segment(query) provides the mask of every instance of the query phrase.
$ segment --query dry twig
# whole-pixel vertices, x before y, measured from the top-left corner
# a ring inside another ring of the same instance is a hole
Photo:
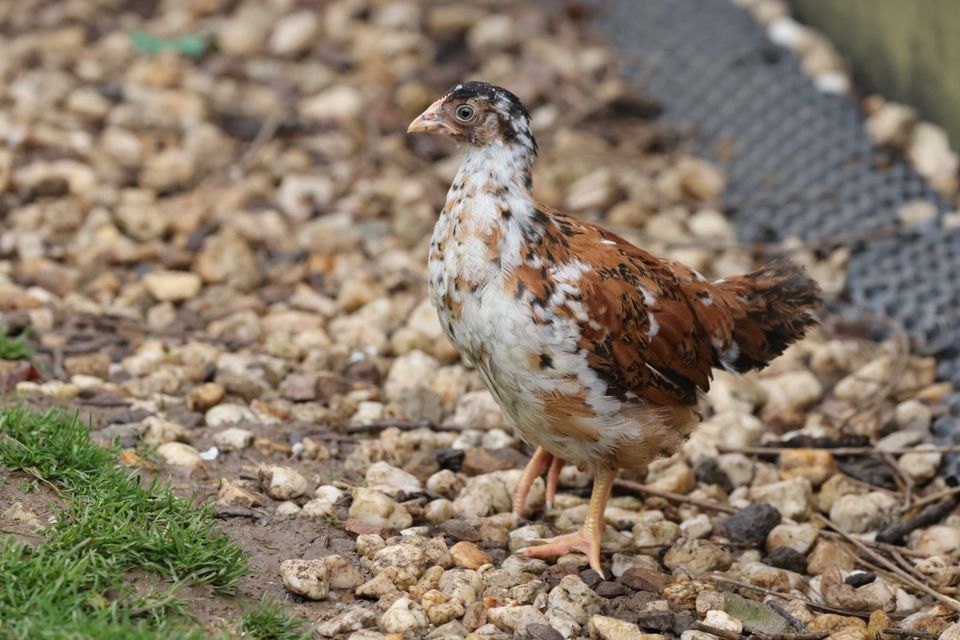
[[[828,613],[833,613],[841,615],[860,618],[865,620],[869,619],[869,614],[864,612],[845,609],[830,606],[814,602],[806,598],[753,585],[749,583],[724,576],[716,574],[705,576],[711,580],[753,590],[758,592],[788,600],[798,600],[810,608]],[[890,618],[901,617],[906,617],[901,614],[891,614]]]
[[[847,456],[852,455],[874,455],[885,452],[892,454],[898,454],[913,453],[919,451],[914,447],[903,447],[884,449],[880,450],[875,447],[799,447],[805,449],[823,450],[835,455]],[[789,447],[728,447],[722,445],[717,448],[722,453],[740,453],[746,455],[777,455],[784,452],[795,451],[799,448]],[[933,452],[947,453],[960,452],[960,445],[944,445],[946,446],[933,447],[921,449],[922,453]],[[960,492],[960,487],[950,491],[955,493]]]
[[[935,504],[928,505],[915,515],[903,521],[897,522],[880,532],[877,536],[877,541],[890,544],[895,544],[900,542],[910,533],[918,528],[938,523],[953,511],[956,505],[956,499],[952,498]]]
[[[919,508],[938,501],[947,497],[957,496],[960,492],[960,487],[954,487],[930,495],[919,499],[914,503],[913,508]],[[922,450],[927,452],[927,449]]]
[[[617,480],[614,484],[615,487],[620,488],[635,493],[662,498],[671,502],[695,505],[706,510],[730,514],[737,513],[736,508],[720,504],[715,502],[694,498],[684,495],[657,489],[635,482],[624,480]]]
[[[716,636],[725,640],[739,640],[743,637],[741,633],[739,633],[718,628],[698,621],[693,623],[690,627],[690,629],[704,632]]]
[[[936,599],[955,611],[960,613],[960,602],[942,594],[916,579],[891,561],[872,550],[866,544],[842,531],[828,518],[818,514],[817,517],[848,541],[856,546],[874,561],[882,565],[913,587]]]

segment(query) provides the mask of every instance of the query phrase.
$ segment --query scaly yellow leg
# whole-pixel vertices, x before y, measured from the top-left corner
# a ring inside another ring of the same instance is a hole
[[[555,537],[544,541],[544,544],[521,549],[518,553],[532,558],[546,558],[562,556],[574,550],[580,551],[588,556],[590,567],[603,576],[600,561],[600,549],[605,522],[604,517],[605,507],[609,499],[617,469],[600,468],[595,471],[592,493],[585,521],[578,532]]]
[[[553,460],[553,456],[542,447],[538,447],[531,459],[525,468],[517,484],[514,497],[513,506],[513,514],[519,518],[522,518],[528,494],[535,480],[546,470]]]
[[[546,489],[546,497],[545,502],[548,509],[552,508],[556,497],[560,473],[564,465],[564,461],[560,458],[554,457],[547,472]]]

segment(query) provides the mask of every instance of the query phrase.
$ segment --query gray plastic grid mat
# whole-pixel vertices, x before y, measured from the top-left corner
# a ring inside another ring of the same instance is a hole
[[[776,241],[793,235],[812,241],[844,235],[858,236],[898,226],[898,210],[907,200],[926,199],[942,214],[947,209],[926,182],[902,159],[873,148],[864,132],[861,112],[851,98],[819,92],[802,72],[794,54],[771,43],[749,14],[724,0],[606,0],[593,3],[601,7],[595,23],[625,55],[627,71],[647,95],[660,103],[663,123],[683,131],[695,150],[723,165],[729,178],[723,201],[742,241]],[[960,386],[960,229],[944,232],[937,221],[881,240],[866,240],[851,246],[847,290],[849,301],[859,309],[888,315],[900,322],[924,352],[939,356],[938,375]],[[960,444],[960,392],[948,398],[949,414],[937,419],[933,438],[941,444]],[[949,456],[944,468],[952,482],[960,482],[960,456]]]

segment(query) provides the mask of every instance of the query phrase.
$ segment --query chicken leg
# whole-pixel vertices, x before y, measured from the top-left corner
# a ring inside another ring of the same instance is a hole
[[[617,470],[604,467],[599,467],[594,474],[593,488],[586,518],[580,529],[575,533],[562,535],[545,540],[543,544],[524,548],[517,552],[530,558],[547,558],[560,556],[575,550],[587,554],[590,567],[603,576],[600,561],[600,548],[605,524],[604,517],[605,507],[610,496]]]
[[[513,507],[513,512],[518,518],[522,518],[529,492],[535,480],[546,470],[546,505],[548,509],[552,507],[556,497],[560,472],[565,464],[563,460],[549,453],[542,447],[538,447],[525,468],[517,484],[514,496]]]
[[[546,470],[550,467],[555,459],[553,455],[548,452],[542,447],[538,447],[523,471],[516,487],[513,504],[513,514],[518,518],[522,518],[529,492],[535,480]]]
[[[545,505],[547,509],[551,509],[555,502],[560,474],[564,465],[564,460],[554,456],[547,473],[546,482],[546,486]]]

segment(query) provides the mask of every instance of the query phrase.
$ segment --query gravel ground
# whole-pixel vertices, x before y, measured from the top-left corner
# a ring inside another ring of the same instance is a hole
[[[901,331],[879,317],[851,324],[833,318],[759,375],[718,375],[703,408],[705,422],[678,455],[654,463],[645,478],[624,476],[607,511],[603,581],[578,555],[551,564],[510,555],[539,538],[576,527],[585,514],[590,477],[567,467],[555,509],[543,512],[543,484],[536,484],[525,523],[510,518],[512,488],[531,449],[515,439],[476,373],[459,362],[424,295],[427,238],[457,163],[455,148],[433,138],[404,136],[405,124],[453,82],[476,77],[510,87],[529,105],[542,151],[534,179],[539,200],[605,224],[646,248],[720,278],[756,266],[715,203],[724,185],[723,171],[685,152],[684,140],[654,124],[657,108],[619,80],[618,55],[589,33],[575,5],[558,15],[511,3],[221,1],[13,2],[0,6],[0,321],[12,334],[30,327],[34,359],[0,361],[0,388],[35,406],[66,406],[90,418],[94,438],[126,447],[123,458],[173,484],[180,493],[214,500],[223,528],[249,552],[252,574],[242,582],[240,597],[275,596],[294,614],[318,623],[318,638],[732,638],[744,636],[870,638],[890,627],[934,639],[956,618],[960,522],[950,490],[936,474],[943,452],[922,443],[950,386],[936,381],[934,360],[913,355]],[[833,297],[842,293],[845,250],[817,251],[792,242],[782,248],[807,267]],[[0,483],[0,521],[14,528],[43,526],[44,502]],[[212,630],[229,630],[238,601],[198,588],[190,608]],[[956,624],[941,637],[960,637]]]

